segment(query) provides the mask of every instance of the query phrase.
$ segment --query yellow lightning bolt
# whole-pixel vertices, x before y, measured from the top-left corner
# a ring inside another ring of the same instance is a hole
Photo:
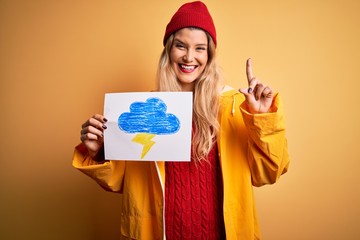
[[[132,141],[143,145],[144,146],[143,149],[141,157],[142,160],[144,157],[155,143],[155,142],[151,139],[155,137],[155,134],[143,133],[138,133],[132,140]]]

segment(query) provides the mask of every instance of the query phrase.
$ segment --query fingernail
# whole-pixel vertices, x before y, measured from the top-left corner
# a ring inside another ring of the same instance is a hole
[[[102,119],[106,122],[109,121],[105,118]]]
[[[103,130],[104,129],[107,129],[107,126],[106,125],[102,125]]]
[[[248,93],[252,93],[252,88],[248,88]]]

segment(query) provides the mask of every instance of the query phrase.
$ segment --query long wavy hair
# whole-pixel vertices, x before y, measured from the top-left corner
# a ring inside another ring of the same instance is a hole
[[[210,35],[206,32],[208,41],[208,59],[207,64],[202,74],[195,81],[195,86],[193,92],[193,124],[192,147],[192,157],[197,161],[205,160],[215,141],[219,128],[218,118],[220,90],[223,86],[223,80],[221,72],[216,60],[216,47]],[[170,54],[174,39],[175,32],[168,38],[160,58],[157,74],[158,87],[159,91],[182,91],[180,84],[171,65]],[[194,29],[192,26],[190,29]]]

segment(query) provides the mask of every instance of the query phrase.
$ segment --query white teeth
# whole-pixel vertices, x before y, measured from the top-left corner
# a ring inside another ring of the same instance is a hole
[[[195,66],[179,65],[181,66],[181,68],[188,70],[194,70],[195,68]]]

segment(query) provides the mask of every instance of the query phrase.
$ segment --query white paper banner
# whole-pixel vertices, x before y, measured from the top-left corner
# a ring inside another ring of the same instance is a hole
[[[192,92],[133,92],[131,93],[111,93],[105,94],[104,115],[108,120],[106,124],[107,128],[104,132],[105,159],[112,160],[174,161],[190,161],[191,149],[192,113]]]

